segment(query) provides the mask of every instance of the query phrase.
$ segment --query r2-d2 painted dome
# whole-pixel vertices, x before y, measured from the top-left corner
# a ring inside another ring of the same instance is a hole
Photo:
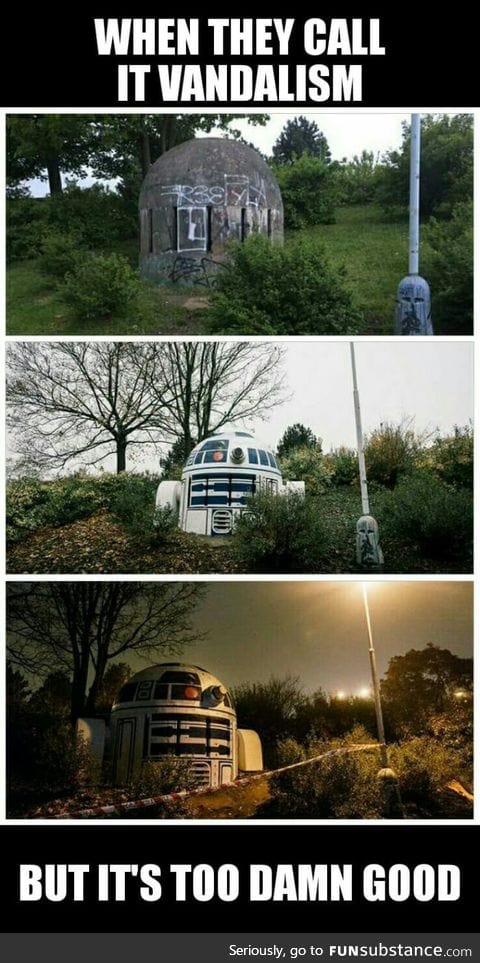
[[[179,527],[185,531],[203,535],[214,536],[229,535],[233,530],[236,518],[248,510],[248,496],[261,493],[276,495],[296,494],[303,496],[305,492],[304,482],[296,481],[283,482],[274,452],[248,432],[235,431],[215,435],[199,443],[190,454],[183,471],[181,482],[162,481],[157,489],[156,508],[172,507],[179,512]]]
[[[160,761],[169,755],[190,761],[192,775],[198,785],[213,786],[233,781],[238,774],[239,764],[243,770],[262,769],[261,747],[258,736],[249,730],[237,730],[236,714],[232,699],[226,687],[211,673],[195,665],[179,663],[165,663],[152,666],[136,674],[122,687],[112,708],[111,723],[113,750],[113,782],[118,785],[125,785],[145,761]]]

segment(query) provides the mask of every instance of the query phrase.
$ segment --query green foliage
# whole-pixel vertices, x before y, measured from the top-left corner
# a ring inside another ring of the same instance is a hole
[[[378,755],[374,752],[366,751],[329,757],[295,770],[278,775],[269,781],[272,797],[265,813],[273,818],[346,818],[353,819],[381,817],[381,794],[376,774],[378,770]],[[310,758],[344,746],[371,742],[372,738],[362,727],[357,726],[341,740],[324,741],[313,740],[302,746],[290,739],[279,746],[279,758],[287,757],[296,762],[294,756]]]
[[[295,423],[287,428],[281,438],[277,449],[279,458],[289,454],[295,449],[309,447],[314,448],[318,443],[321,448],[321,443],[319,442],[311,429],[299,423]]]
[[[70,184],[63,192],[48,199],[49,213],[49,223],[55,231],[76,234],[85,246],[93,249],[109,251],[120,241],[137,236],[138,231],[137,218],[133,219],[119,194],[101,185],[96,184],[88,188],[82,188],[75,184]]]
[[[344,160],[340,163],[332,164],[334,176],[333,181],[337,203],[347,205],[372,204],[375,200],[377,185],[382,170],[374,153],[363,150],[360,156],[355,155],[351,161]]]
[[[433,471],[445,482],[458,488],[473,490],[474,451],[473,430],[471,426],[455,427],[453,436],[437,437],[432,446],[420,449],[415,458],[415,468],[420,470],[425,469]]]
[[[397,746],[393,746],[390,751],[390,763],[398,774],[402,800],[407,807],[413,804],[418,808],[425,809],[428,803],[435,805],[434,795],[451,780],[455,779],[471,787],[472,783],[472,771],[465,759],[464,752],[450,747],[438,739],[424,735],[410,739]]]
[[[419,441],[414,432],[409,426],[409,422],[403,422],[397,425],[386,422],[381,424],[379,428],[373,430],[367,440],[365,447],[365,458],[368,481],[376,482],[389,488],[394,488],[401,476],[407,472],[411,465],[413,457],[419,446]]]
[[[331,161],[331,154],[326,137],[320,130],[314,121],[309,121],[305,116],[299,116],[287,121],[273,147],[273,159],[280,164],[290,164],[303,155],[320,159],[325,165]]]
[[[7,198],[6,207],[6,249],[8,262],[38,257],[42,244],[43,236],[48,225],[48,202],[44,199],[38,199],[27,196],[22,195]]]
[[[457,490],[441,481],[434,475],[426,471],[410,475],[402,478],[395,489],[384,503],[378,517],[381,530],[397,537],[417,544],[424,555],[435,559],[450,558],[461,555],[471,545],[473,521],[473,503],[472,494],[463,489]]]
[[[286,455],[279,460],[283,478],[289,480],[305,481],[306,493],[310,495],[320,495],[328,488],[331,478],[326,461],[320,447],[299,447],[293,449]]]
[[[471,334],[473,329],[473,204],[471,200],[453,207],[451,219],[446,223],[432,218],[425,230],[425,252],[422,258],[422,268],[431,286],[432,296],[432,315],[436,333],[453,335],[460,334]]]
[[[114,313],[121,314],[136,314],[140,289],[139,279],[126,258],[118,254],[98,255],[88,252],[81,252],[74,257],[72,270],[66,274],[62,287],[62,294],[65,301],[73,307],[78,318],[89,320],[100,320]]]
[[[335,199],[332,175],[327,164],[317,158],[303,154],[285,167],[275,167],[274,172],[280,185],[284,207],[284,218],[285,226],[295,230],[318,224],[330,224],[335,222]]]
[[[172,756],[168,756],[156,761],[146,760],[139,770],[133,774],[129,782],[128,786],[133,798],[139,798],[167,794],[191,787],[193,780],[191,770],[191,764],[188,760]]]
[[[272,246],[267,238],[256,236],[248,239],[245,243],[232,245],[229,268],[220,273],[213,295],[209,329],[216,334],[347,334],[357,330],[358,315],[353,309],[351,296],[345,286],[342,272],[332,268],[326,256],[324,246],[305,237],[289,241],[283,246]]]
[[[78,235],[71,233],[66,233],[55,230],[50,230],[42,236],[39,262],[41,270],[46,274],[59,279],[63,278],[67,272],[74,269],[75,261],[78,255],[80,244]]]
[[[133,535],[140,537],[152,537],[154,533],[154,481],[151,475],[136,475],[130,474],[126,482],[119,485],[113,490],[108,506],[109,511],[121,521],[126,531]],[[167,526],[165,522],[163,526],[157,526],[157,534],[160,535],[171,529],[173,525]]]
[[[257,572],[296,572],[315,571],[331,548],[330,537],[317,500],[293,494],[288,496],[257,495],[249,499],[248,510],[237,522],[233,538],[234,549],[246,571]]]
[[[354,450],[341,446],[327,454],[324,459],[326,467],[330,477],[331,484],[339,486],[357,484],[359,479],[358,460],[357,454]]]
[[[41,481],[29,478],[9,482],[7,486],[7,499],[6,520],[7,540],[11,543],[16,543],[26,538],[30,532],[45,526],[61,526],[106,510],[116,510],[120,518],[122,512],[128,516],[131,504],[148,505],[151,529],[153,523],[154,503],[157,480],[154,476],[125,473],[118,475],[103,473],[96,477],[83,474],[77,474],[53,481]]]
[[[422,116],[421,163],[421,180],[420,185],[421,215],[424,220],[432,215],[444,218],[450,217],[456,204],[471,200],[473,187],[473,116],[469,114]],[[406,219],[408,212],[410,157],[410,124],[404,124],[401,151],[390,151],[384,159],[383,174],[378,184],[377,199],[388,216],[398,217],[400,211]]]

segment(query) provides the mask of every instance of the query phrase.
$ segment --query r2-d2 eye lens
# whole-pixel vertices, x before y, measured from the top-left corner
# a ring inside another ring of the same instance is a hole
[[[243,461],[245,457],[245,453],[241,447],[234,447],[231,452],[231,460],[237,463],[239,463]]]

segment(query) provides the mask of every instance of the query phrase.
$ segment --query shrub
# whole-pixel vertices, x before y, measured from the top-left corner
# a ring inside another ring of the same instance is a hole
[[[425,247],[422,269],[430,283],[432,292],[432,314],[434,326],[437,333],[452,334],[471,334],[473,329],[473,202],[467,202],[454,207],[451,220],[447,222],[431,220],[424,233]]]
[[[276,166],[274,170],[281,190],[284,207],[285,226],[294,229],[304,228],[316,224],[330,224],[335,222],[334,209],[334,191],[332,173],[328,165],[318,158],[305,154],[286,165]]]
[[[12,262],[17,260],[34,258],[38,257],[43,235],[48,225],[48,203],[46,199],[39,199],[28,196],[21,195],[7,198],[6,211],[6,239],[7,261]]]
[[[167,756],[157,761],[146,760],[139,770],[134,773],[128,785],[133,798],[140,798],[166,794],[188,788],[192,785],[193,781],[191,769],[191,763],[187,760],[172,756]]]
[[[282,334],[349,334],[358,330],[359,315],[353,309],[351,296],[344,283],[344,274],[330,265],[323,245],[306,237],[288,241],[284,246],[273,245],[264,236],[255,236],[242,243],[232,244],[228,269],[220,273],[214,290],[209,317],[211,332],[222,334],[230,333],[275,335]]]
[[[31,785],[36,785],[41,792],[52,794],[73,794],[86,784],[97,783],[100,775],[98,765],[89,748],[82,738],[78,737],[67,723],[59,724],[58,719],[53,719],[48,727],[42,728],[36,735],[37,745],[32,761],[30,777]]]
[[[400,476],[408,470],[412,463],[412,458],[419,445],[414,432],[406,422],[396,425],[385,423],[371,433],[365,446],[365,459],[368,479],[390,488],[395,486]]]
[[[50,230],[42,238],[40,253],[40,266],[43,272],[56,278],[63,278],[67,272],[74,268],[76,258],[79,251],[79,235]]]
[[[471,787],[472,772],[465,760],[463,752],[447,746],[444,742],[428,736],[413,737],[390,750],[390,760],[399,777],[401,794],[406,803],[413,802],[419,805],[424,805],[427,797],[441,789],[452,779],[463,780]]]
[[[310,498],[304,499],[298,495],[280,496],[258,495],[249,500],[249,511],[237,521],[233,538],[233,547],[247,571],[270,572],[296,572],[315,571],[332,548],[331,539],[321,515],[317,499]]]
[[[325,491],[330,484],[331,476],[320,447],[300,447],[291,450],[289,454],[280,459],[280,463],[283,476],[287,479],[305,481],[307,494],[318,495]]]
[[[98,249],[111,250],[113,242],[136,236],[137,222],[133,220],[126,208],[123,198],[118,194],[101,185],[96,184],[86,189],[70,183],[62,193],[49,198],[49,224],[56,230],[77,235],[87,247]]]
[[[46,525],[63,526],[102,510],[111,510],[128,526],[136,526],[137,531],[144,531],[136,518],[136,507],[148,520],[148,530],[153,533],[155,491],[158,483],[156,477],[149,475],[139,475],[125,472],[119,475],[104,473],[97,477],[79,473],[53,481],[39,481],[35,479],[24,479],[10,482],[7,487],[7,540],[11,543],[21,541],[28,533]]]
[[[66,302],[72,306],[77,316],[83,320],[102,319],[114,313],[125,314],[129,311],[135,311],[140,290],[140,281],[125,257],[116,254],[106,255],[98,255],[88,252],[81,252],[74,256],[72,270],[66,274],[62,288],[62,293]]]
[[[435,472],[444,481],[459,488],[473,489],[474,446],[473,439],[473,432],[470,426],[456,428],[453,435],[436,439],[433,445],[420,451],[415,459],[415,466],[420,469],[429,469]]]
[[[148,474],[144,476],[122,473],[120,484],[116,486],[109,501],[109,510],[120,519],[127,531],[136,536],[153,536],[155,530],[163,534],[174,526],[167,527],[166,519],[161,520],[157,529],[156,523],[157,515],[155,508],[155,492],[156,484]]]
[[[378,753],[368,751],[324,758],[307,766],[271,778],[270,787],[272,797],[268,814],[277,818],[377,818],[381,816],[382,801],[377,775],[379,764]],[[314,740],[307,744],[305,755],[307,759],[349,744],[371,742],[371,736],[357,725],[344,739],[326,742]],[[293,740],[289,740],[279,746],[279,758],[285,757],[295,761],[295,753],[301,760],[304,749]]]
[[[358,458],[357,453],[353,450],[343,446],[334,450],[325,456],[325,464],[330,477],[331,484],[338,486],[347,485],[352,485],[359,482]]]
[[[464,490],[457,490],[447,485],[430,472],[424,471],[408,476],[401,480],[395,490],[383,504],[379,519],[380,526],[391,537],[399,537],[419,546],[424,554],[433,558],[452,558],[456,553],[465,555],[465,550],[472,544],[473,500],[471,494]]]
[[[193,787],[195,783],[190,761],[172,756],[155,761],[151,760],[144,761],[139,771],[135,772],[126,788],[132,800],[164,795]],[[163,801],[148,809],[148,815],[155,818],[181,818],[187,815],[186,805],[183,801]],[[136,814],[134,809],[133,818]]]

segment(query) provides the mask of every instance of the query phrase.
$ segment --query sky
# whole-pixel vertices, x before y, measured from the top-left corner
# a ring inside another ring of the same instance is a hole
[[[298,676],[307,693],[321,688],[328,693],[343,692],[353,694],[370,685],[368,646],[361,581],[279,581],[219,581],[205,583],[206,595],[196,610],[196,620],[199,632],[207,632],[206,639],[185,647],[181,659],[212,671],[227,687],[246,682],[265,681],[272,677]],[[403,654],[412,648],[423,648],[430,642],[463,657],[472,656],[472,582],[425,581],[368,582],[368,594],[379,675],[383,675],[392,656]]]
[[[384,422],[397,423],[412,418],[415,431],[450,433],[455,425],[465,426],[473,419],[473,344],[466,342],[418,341],[414,339],[393,342],[385,340],[379,341],[360,341],[355,345],[358,387],[360,395],[364,435]],[[284,350],[283,366],[287,400],[267,413],[267,420],[254,419],[245,423],[236,422],[227,428],[252,430],[261,441],[275,449],[287,426],[300,422],[310,428],[321,439],[324,452],[342,446],[356,448],[356,443],[349,342],[295,341],[280,343]],[[135,448],[135,462],[127,457],[127,468],[137,471],[148,470],[157,473],[161,447],[150,445],[143,450]],[[69,471],[85,466],[83,459],[69,463]],[[102,466],[107,470],[114,470],[115,463],[112,455]],[[10,436],[9,455],[14,457],[14,437]]]
[[[473,417],[473,345],[465,342],[419,342],[413,338],[400,342],[357,342],[355,346],[358,384],[361,402],[363,431],[367,434],[382,422],[398,423],[404,418],[413,418],[415,430],[433,432],[438,427],[442,433],[449,433],[455,425],[466,425]],[[274,449],[288,426],[299,422],[311,428],[315,435],[322,439],[324,452],[342,445],[356,449],[356,442],[349,346],[347,342],[303,342],[286,343],[284,366],[289,400],[268,413],[268,420],[255,419],[247,424],[232,424],[231,428],[247,428]],[[158,467],[158,453],[153,449],[134,466],[156,471]]]
[[[349,160],[358,155],[365,149],[381,155],[387,151],[400,148],[402,140],[402,122],[410,122],[410,113],[375,113],[363,111],[352,113],[345,111],[332,113],[330,109],[328,112],[272,112],[266,127],[256,127],[241,119],[234,122],[232,126],[241,131],[243,137],[265,155],[270,155],[274,144],[287,121],[302,115],[315,122],[326,137],[334,160],[341,160],[345,157]],[[48,192],[48,187],[45,181],[35,179],[29,182],[30,190],[33,196],[45,196]],[[93,183],[92,178],[86,178],[83,183],[87,186]],[[215,132],[210,132],[207,136],[212,136]]]

